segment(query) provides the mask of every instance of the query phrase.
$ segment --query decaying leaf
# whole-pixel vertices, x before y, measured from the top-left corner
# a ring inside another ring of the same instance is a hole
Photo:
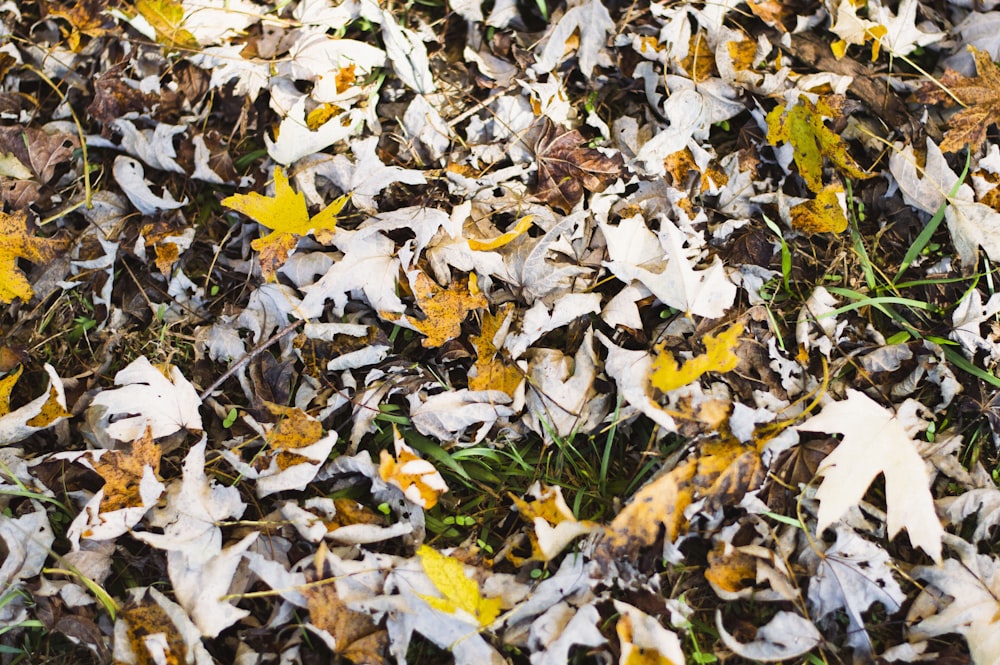
[[[18,298],[25,302],[29,301],[34,293],[31,285],[17,265],[18,259],[24,259],[37,264],[52,260],[65,245],[62,241],[39,238],[29,233],[27,226],[27,210],[20,210],[10,213],[0,212],[0,303],[7,304]]]
[[[161,368],[154,367],[145,356],[141,356],[115,375],[115,382],[120,388],[102,391],[95,397],[89,410],[93,411],[107,435],[120,441],[132,441],[140,438],[149,426],[152,430],[152,437],[157,438],[172,434],[182,429],[197,431],[202,430],[202,422],[199,410],[202,402],[194,388],[177,367],[171,365]]]
[[[616,152],[610,156],[595,148],[585,147],[586,141],[578,130],[566,130],[546,120],[544,129],[534,147],[538,168],[536,197],[567,214],[583,197],[584,191],[601,192],[624,172],[624,163],[620,154]]]
[[[185,11],[184,5],[176,0],[136,0],[133,7],[154,29],[158,41],[168,47],[173,48],[197,49],[199,45],[193,34],[184,27]]]
[[[885,477],[888,533],[891,538],[905,527],[913,545],[920,548],[937,561],[941,561],[941,540],[944,532],[935,510],[930,489],[930,477],[916,444],[897,414],[884,408],[859,391],[847,390],[847,400],[826,404],[821,413],[796,426],[799,431],[814,431],[844,434],[843,442],[825,459],[818,473],[824,477],[815,497],[820,501],[817,529],[820,533],[842,516],[862,499],[869,486],[880,473]]]
[[[792,219],[792,227],[807,233],[840,233],[846,230],[848,223],[842,201],[844,194],[844,188],[840,183],[834,183],[826,186],[816,194],[816,198],[791,207],[789,211]]]
[[[760,486],[765,477],[757,447],[752,444],[743,444],[731,437],[720,437],[702,443],[694,455],[640,489],[608,527],[604,540],[599,545],[596,555],[604,560],[633,555],[643,548],[651,546],[659,539],[662,527],[665,540],[673,542],[688,529],[688,521],[684,511],[696,500],[705,500],[705,510],[713,511],[725,506],[738,504],[746,492]]]
[[[114,662],[126,665],[149,665],[153,663],[183,663],[193,665],[212,665],[213,659],[202,643],[199,632],[179,606],[153,587],[130,589],[131,598],[121,610],[114,627]]]
[[[653,363],[650,378],[651,385],[664,393],[687,385],[708,372],[729,372],[736,368],[739,359],[735,352],[738,340],[743,331],[742,324],[735,324],[728,329],[715,335],[704,336],[705,353],[692,358],[679,365],[670,350],[662,350]]]
[[[411,319],[412,325],[426,336],[422,341],[423,346],[429,348],[438,347],[461,334],[461,325],[471,311],[487,307],[489,303],[481,292],[476,288],[474,274],[464,278],[457,278],[446,288],[442,288],[423,272],[417,271],[410,275],[411,288],[418,305],[425,315],[424,319]]]
[[[953,107],[958,101],[965,107],[949,119],[949,127],[940,146],[941,151],[947,153],[956,152],[966,147],[974,151],[984,143],[989,126],[1000,122],[1000,70],[989,53],[969,45],[969,49],[975,58],[977,76],[966,77],[953,70],[947,70],[938,83],[926,82],[915,94],[916,99],[924,103],[937,103]]]
[[[380,454],[379,476],[385,481],[400,488],[410,501],[426,509],[432,508],[437,502],[440,495],[448,491],[448,487],[443,478],[434,466],[429,462],[420,458],[403,440],[394,425],[395,460],[385,449]]]
[[[770,144],[788,143],[794,147],[794,160],[803,179],[810,190],[818,193],[824,190],[822,174],[824,157],[846,176],[857,179],[867,179],[874,175],[863,170],[850,155],[844,140],[825,125],[824,118],[839,117],[843,111],[843,99],[831,96],[821,98],[815,103],[801,97],[798,103],[790,108],[784,105],[778,105],[767,114],[767,139]]]
[[[685,658],[678,635],[663,627],[656,618],[626,603],[616,600],[613,605],[620,616],[617,622],[616,629],[621,647],[620,665],[671,665],[685,662]]]
[[[542,486],[536,483],[528,490],[535,498],[529,502],[512,495],[511,497],[520,517],[533,526],[534,531],[529,533],[529,538],[532,548],[532,559],[540,561],[550,561],[561,553],[573,540],[598,528],[597,524],[587,521],[578,521],[566,503],[560,486]]]
[[[422,545],[417,551],[423,569],[443,598],[422,595],[421,598],[437,610],[450,614],[461,611],[468,615],[480,626],[488,626],[500,614],[501,598],[484,598],[480,593],[478,584],[467,576],[461,563],[457,559],[447,556],[428,546]]]
[[[272,281],[277,271],[285,262],[294,249],[300,237],[313,233],[321,242],[329,238],[335,229],[338,214],[350,198],[345,195],[335,200],[314,216],[309,216],[304,194],[293,190],[282,168],[277,165],[274,170],[275,196],[268,197],[255,192],[234,195],[222,200],[222,205],[242,213],[273,231],[252,242],[251,246],[259,252],[262,272],[268,281]]]
[[[496,314],[484,310],[481,320],[480,333],[469,337],[477,353],[477,359],[469,378],[469,389],[474,391],[489,390],[500,390],[513,398],[524,379],[524,371],[513,362],[505,359],[495,344],[495,337],[502,328],[507,325],[514,307],[513,303],[506,303],[497,308]]]
[[[9,445],[23,440],[34,433],[49,427],[71,415],[67,410],[66,400],[62,381],[52,366],[45,364],[45,370],[49,377],[49,384],[46,390],[38,397],[12,412],[9,411],[9,400],[10,392],[20,374],[20,368],[3,379],[3,403],[0,403],[0,441],[4,445]]]
[[[810,651],[819,645],[823,640],[823,636],[812,622],[797,614],[786,611],[779,611],[769,623],[757,629],[755,638],[749,642],[740,642],[727,631],[723,623],[721,609],[716,614],[716,626],[725,645],[740,657],[754,661],[769,662],[776,662],[798,657]]]

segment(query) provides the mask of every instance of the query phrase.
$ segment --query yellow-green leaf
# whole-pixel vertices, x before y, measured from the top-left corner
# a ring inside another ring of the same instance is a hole
[[[709,371],[724,372],[734,370],[739,360],[733,350],[743,329],[742,325],[737,324],[715,336],[708,335],[704,339],[706,352],[687,361],[680,367],[670,351],[664,351],[654,360],[650,377],[651,384],[664,393],[687,385]]]
[[[828,98],[820,98],[816,104],[802,97],[797,105],[789,108],[781,104],[768,113],[766,120],[768,127],[767,141],[776,147],[780,142],[793,145],[795,163],[802,177],[811,191],[820,192],[823,188],[822,173],[824,156],[843,174],[858,179],[874,177],[862,169],[849,154],[846,143],[840,136],[825,126],[824,118],[839,115]]]
[[[461,610],[473,616],[482,627],[493,622],[500,613],[501,598],[482,598],[477,582],[466,576],[462,563],[456,559],[442,554],[429,546],[423,545],[416,552],[420,556],[423,569],[443,598],[421,596],[429,605],[443,612],[450,613]]]
[[[199,49],[199,44],[191,32],[183,28],[184,16],[184,6],[177,0],[136,0],[134,5],[137,12],[154,28],[158,41],[166,46]]]

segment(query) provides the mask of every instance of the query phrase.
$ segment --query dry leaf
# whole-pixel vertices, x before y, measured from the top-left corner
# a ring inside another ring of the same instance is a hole
[[[44,368],[49,377],[49,384],[46,390],[39,396],[12,412],[8,412],[9,400],[1,405],[4,409],[0,415],[0,440],[5,445],[16,443],[39,431],[47,428],[71,415],[68,411],[62,381],[51,365],[46,364]],[[4,389],[7,398],[14,382],[20,374],[19,370],[4,379]]]
[[[147,428],[143,436],[132,443],[130,451],[116,450],[108,451],[93,461],[94,470],[105,480],[103,495],[100,505],[100,512],[104,513],[126,508],[143,506],[144,503],[140,495],[140,484],[149,467],[154,475],[159,475],[161,449],[154,443],[151,428]]]
[[[514,303],[506,303],[497,308],[496,315],[484,310],[479,334],[470,336],[471,341],[477,352],[477,359],[474,366],[474,372],[470,372],[468,387],[472,391],[489,390],[499,390],[513,398],[518,388],[524,380],[524,371],[512,361],[506,359],[499,351],[498,347],[494,345],[495,337],[500,329],[504,326],[514,307]]]
[[[185,15],[185,10],[183,4],[176,0],[135,0],[134,9],[155,29],[157,41],[169,48],[198,49],[199,45],[193,34],[183,27]]]
[[[311,622],[314,627],[327,632],[334,639],[337,656],[360,665],[380,665],[387,662],[386,657],[389,644],[389,636],[386,630],[382,628],[367,614],[350,609],[338,595],[336,583],[336,578],[328,578],[317,582],[313,582],[303,589]],[[321,550],[325,552],[325,546],[321,544]]]
[[[624,163],[620,153],[609,156],[597,149],[585,147],[586,141],[578,130],[565,130],[546,119],[544,129],[534,147],[538,168],[538,178],[536,188],[536,197],[567,214],[583,197],[584,191],[601,192],[624,172]]]
[[[578,521],[566,503],[560,486],[541,486],[537,483],[528,490],[537,497],[529,502],[510,494],[520,517],[533,526],[534,530],[528,534],[532,549],[531,559],[546,562],[556,557],[576,538],[591,532],[598,528],[597,524],[587,521]],[[519,566],[523,563],[508,553],[512,561]]]
[[[743,331],[742,324],[736,324],[717,335],[706,335],[704,339],[705,353],[685,361],[683,365],[679,366],[672,353],[664,349],[653,362],[650,378],[651,385],[664,393],[688,385],[709,371],[722,373],[732,371],[740,360],[734,351],[738,344],[738,340]]]
[[[966,77],[953,70],[947,70],[938,83],[926,82],[915,94],[915,98],[922,103],[939,103],[949,107],[957,104],[956,99],[966,107],[950,118],[948,129],[940,146],[941,151],[946,153],[955,152],[967,147],[975,151],[984,143],[989,126],[1000,122],[1000,71],[989,53],[969,45],[969,49],[973,54],[976,65],[977,77]]]
[[[36,263],[43,263],[56,257],[57,252],[65,247],[65,243],[57,240],[38,238],[28,234],[26,210],[19,210],[9,214],[0,212],[0,303],[7,304],[18,298],[25,302],[29,301],[34,293],[29,282],[17,265],[18,259],[23,259]]]
[[[434,466],[428,461],[421,459],[403,440],[394,426],[395,459],[384,449],[380,454],[379,476],[385,481],[400,488],[409,500],[425,509],[429,509],[436,505],[440,495],[449,490],[443,478]]]
[[[422,599],[439,611],[452,614],[460,610],[472,617],[481,626],[486,626],[492,623],[500,613],[502,598],[483,598],[476,582],[466,576],[462,563],[456,559],[442,554],[429,546],[423,545],[417,551],[423,569],[443,598],[420,595]]]
[[[289,255],[295,248],[300,237],[313,233],[318,235],[321,242],[335,230],[337,215],[348,201],[349,195],[340,197],[314,216],[309,216],[304,194],[293,190],[281,166],[275,166],[274,173],[275,197],[267,197],[255,192],[234,195],[222,200],[222,205],[242,213],[273,231],[269,234],[253,241],[250,245],[260,253],[261,268],[265,279],[272,282],[278,269],[283,266]]]
[[[846,230],[848,223],[841,200],[844,194],[844,187],[837,183],[826,186],[817,193],[815,199],[793,206],[789,210],[792,220],[792,227],[807,233],[816,233],[825,232],[840,233]]]
[[[474,288],[474,282],[468,277],[455,279],[447,288],[441,288],[423,272],[418,271],[410,274],[410,282],[413,293],[418,305],[425,315],[423,320],[411,320],[412,325],[426,336],[421,342],[425,348],[436,348],[450,340],[457,338],[461,333],[461,324],[472,310],[488,307],[488,302],[483,294]]]
[[[824,156],[844,175],[858,179],[866,179],[874,176],[862,170],[848,152],[846,142],[824,124],[824,117],[839,117],[842,113],[842,99],[831,96],[819,99],[815,104],[804,98],[800,98],[799,103],[789,109],[784,105],[777,105],[767,116],[768,133],[766,138],[770,144],[789,143],[794,147],[794,160],[802,177],[812,192],[823,192],[822,172]]]

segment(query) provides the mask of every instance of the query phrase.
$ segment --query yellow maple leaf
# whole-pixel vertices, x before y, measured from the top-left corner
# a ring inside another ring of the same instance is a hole
[[[281,166],[276,166],[274,171],[275,197],[267,197],[255,192],[234,195],[222,200],[222,205],[244,214],[273,232],[253,241],[250,245],[259,252],[262,272],[268,281],[273,281],[275,273],[285,262],[302,236],[312,234],[323,243],[335,229],[337,216],[349,199],[349,194],[340,197],[314,216],[310,217],[303,192],[294,192]]]
[[[182,3],[177,0],[136,0],[134,4],[135,10],[155,29],[157,41],[169,47],[199,49],[199,43],[192,33],[183,27],[185,10]]]
[[[504,324],[514,307],[513,303],[508,302],[498,307],[496,314],[485,311],[482,316],[480,334],[469,337],[477,353],[474,375],[469,377],[468,386],[470,390],[500,390],[513,397],[525,376],[524,371],[512,362],[504,360],[498,353],[499,349],[493,343],[494,337]]]
[[[426,336],[422,341],[422,345],[427,348],[439,347],[446,342],[459,336],[461,332],[461,324],[472,310],[487,307],[488,303],[484,295],[476,289],[475,293],[468,278],[456,279],[446,290],[440,287],[423,272],[418,272],[411,280],[411,286],[418,305],[425,315],[425,319],[412,321],[413,325]]]
[[[501,598],[483,598],[480,593],[478,584],[466,576],[462,563],[456,559],[442,554],[429,546],[421,545],[417,551],[424,571],[435,587],[445,597],[441,598],[421,595],[420,597],[435,609],[452,614],[457,610],[461,610],[472,616],[482,627],[492,623],[500,613]]]
[[[688,360],[680,367],[672,353],[664,349],[653,362],[650,383],[664,393],[687,385],[709,371],[726,372],[735,369],[739,359],[733,351],[743,330],[742,324],[736,324],[715,336],[707,335],[704,339],[705,353]]]
[[[278,469],[284,470],[293,466],[314,461],[296,452],[296,450],[313,445],[323,437],[323,427],[320,421],[310,416],[301,409],[264,401],[264,405],[277,420],[268,433],[266,440],[270,450],[264,457],[273,457]]]
[[[843,174],[858,179],[866,179],[875,176],[864,171],[849,154],[846,142],[824,124],[824,117],[836,117],[843,113],[839,108],[842,98],[831,96],[818,99],[815,104],[804,98],[800,98],[799,103],[790,108],[784,105],[777,105],[765,118],[768,126],[767,141],[774,146],[783,143],[792,144],[794,151],[794,160],[800,174],[811,191],[819,192],[823,189],[822,174],[824,156]]]
[[[437,503],[439,495],[448,491],[448,487],[442,476],[430,462],[419,457],[402,439],[394,425],[395,458],[385,450],[381,450],[379,472],[382,480],[399,487],[407,498],[426,509],[432,508]]]
[[[50,261],[55,257],[58,250],[64,248],[65,244],[56,240],[39,238],[29,235],[27,228],[27,211],[21,210],[9,214],[0,212],[0,303],[7,304],[18,298],[25,302],[31,299],[33,292],[30,284],[17,265],[17,259],[22,258],[35,263]]]
[[[0,416],[7,415],[10,411],[10,398],[13,388],[23,371],[23,366],[20,365],[0,380]]]

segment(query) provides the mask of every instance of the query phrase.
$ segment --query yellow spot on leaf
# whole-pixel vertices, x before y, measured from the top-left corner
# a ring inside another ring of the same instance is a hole
[[[412,321],[413,325],[426,336],[422,343],[425,348],[439,347],[446,342],[459,336],[461,332],[461,324],[472,310],[488,307],[488,302],[481,292],[474,294],[470,291],[468,278],[456,279],[446,290],[440,287],[423,272],[418,272],[411,282],[413,293],[418,305],[425,315],[425,319]]]
[[[47,427],[54,422],[63,418],[73,415],[65,409],[59,398],[59,394],[55,386],[50,385],[48,389],[48,398],[41,408],[38,414],[27,420],[25,424],[30,427],[43,428]]]
[[[664,393],[687,385],[709,371],[726,372],[733,370],[738,363],[738,358],[733,351],[743,330],[742,325],[738,324],[715,336],[707,335],[704,339],[705,353],[688,360],[680,367],[670,351],[662,351],[654,361],[650,381],[653,386]]]
[[[338,198],[313,217],[309,215],[304,195],[292,189],[282,167],[276,166],[274,171],[275,197],[267,197],[255,192],[234,195],[222,200],[222,205],[242,213],[273,232],[253,241],[250,245],[259,252],[262,271],[267,281],[273,281],[276,271],[283,265],[301,237],[312,233],[320,242],[324,242],[335,229],[337,216],[349,199],[349,194]]]
[[[434,608],[444,612],[453,614],[456,610],[461,610],[472,616],[480,626],[486,626],[492,623],[500,613],[501,605],[501,598],[482,598],[477,582],[466,576],[463,565],[456,559],[442,554],[427,545],[421,545],[417,552],[425,573],[444,598],[439,598],[421,595],[421,598]]]

